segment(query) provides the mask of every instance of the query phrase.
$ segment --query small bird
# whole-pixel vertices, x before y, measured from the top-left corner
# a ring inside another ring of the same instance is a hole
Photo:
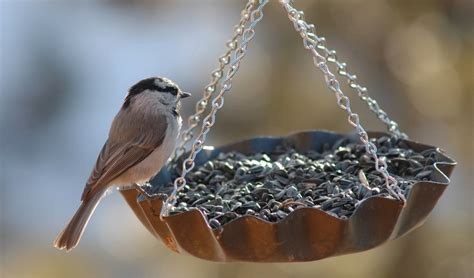
[[[174,150],[182,124],[182,120],[179,113],[179,109],[181,105],[180,99],[190,97],[189,93],[182,91],[173,81],[162,77],[152,77],[140,81],[130,88],[121,108],[112,123],[108,137],[98,157],[94,168],[85,186],[81,199],[81,205],[68,224],[55,239],[54,246],[59,249],[64,249],[68,251],[77,246],[87,224],[96,207],[107,191],[117,186],[134,186],[138,188],[157,174]]]

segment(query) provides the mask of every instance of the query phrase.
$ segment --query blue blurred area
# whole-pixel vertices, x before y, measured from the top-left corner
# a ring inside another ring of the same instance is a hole
[[[5,4],[2,45],[5,54],[2,58],[2,92],[9,92],[2,95],[2,122],[6,131],[4,136],[6,156],[10,158],[5,171],[7,196],[23,196],[24,200],[34,206],[29,209],[47,216],[54,225],[61,223],[69,211],[53,210],[44,204],[58,203],[58,207],[67,207],[75,203],[94,160],[106,137],[111,120],[118,110],[128,87],[144,77],[159,75],[168,76],[180,83],[182,87],[190,89],[197,86],[199,77],[191,74],[213,57],[214,49],[205,43],[224,31],[215,25],[215,33],[206,31],[213,22],[199,15],[191,33],[185,21],[177,22],[176,17],[187,18],[188,9],[163,13],[157,8],[155,12],[137,9],[104,5],[82,5],[51,3],[33,4]],[[14,212],[23,206],[17,202],[13,202],[7,206],[6,221],[27,228],[31,223],[17,218]],[[28,194],[24,196],[25,187],[28,187]],[[221,18],[226,13],[219,12]],[[19,180],[23,186],[18,186]]]
[[[473,111],[472,44],[474,40],[472,2],[459,0],[409,3],[405,1],[296,1],[296,6],[307,10],[307,18],[349,64],[373,95],[413,139],[440,146],[460,162],[449,188],[425,226],[405,238],[369,252],[312,263],[290,265],[214,264],[172,253],[152,237],[137,220],[118,194],[113,194],[104,201],[96,212],[79,247],[68,255],[53,249],[50,244],[77,207],[84,183],[106,138],[110,122],[119,108],[128,87],[143,78],[156,75],[167,76],[195,95],[182,107],[186,115],[190,115],[213,70],[244,4],[240,1],[122,1],[118,2],[92,1],[88,3],[48,1],[0,1],[0,122],[1,126],[0,219],[0,273],[8,277],[169,277],[265,277],[312,277],[319,275],[330,277],[473,277],[473,188]],[[316,128],[350,131],[350,127],[328,90],[282,10],[275,1],[266,6],[264,21],[257,26],[257,33],[228,98],[207,144],[220,144],[257,135],[285,134],[297,130]],[[362,119],[370,130],[383,128],[371,114],[363,112]],[[353,107],[358,111],[369,111],[356,100]]]

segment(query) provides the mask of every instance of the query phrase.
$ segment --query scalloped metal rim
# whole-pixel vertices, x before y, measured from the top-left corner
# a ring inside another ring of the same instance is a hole
[[[375,247],[387,241],[404,235],[422,224],[449,183],[449,177],[456,162],[444,154],[440,149],[436,148],[439,162],[434,164],[436,170],[432,175],[430,181],[419,181],[414,184],[408,195],[406,205],[394,199],[379,197],[371,197],[363,201],[348,220],[342,220],[316,208],[298,208],[279,222],[269,222],[254,216],[244,216],[225,224],[221,228],[213,230],[209,225],[205,216],[197,209],[161,218],[159,214],[163,201],[160,196],[144,196],[134,189],[121,191],[125,198],[141,221],[155,237],[160,238],[172,250],[180,253],[184,252],[206,260],[222,261],[287,262],[316,260],[332,256],[364,251]],[[205,159],[222,151],[236,150],[253,151],[255,142],[268,142],[276,145],[283,140],[302,145],[314,145],[313,139],[318,138],[333,141],[345,137],[355,139],[355,134],[345,135],[324,131],[305,131],[291,134],[285,137],[259,137],[230,144],[210,150],[200,156]],[[420,150],[434,147],[406,140],[410,147]],[[371,132],[369,137],[379,137],[386,134]],[[194,224],[196,229],[190,232],[189,226]],[[160,175],[166,174],[167,169],[163,169]],[[321,145],[320,141],[315,143]]]

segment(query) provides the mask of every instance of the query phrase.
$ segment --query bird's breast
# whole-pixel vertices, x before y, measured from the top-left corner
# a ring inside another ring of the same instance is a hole
[[[167,122],[168,124],[162,144],[158,147],[148,156],[142,161],[125,172],[118,180],[120,181],[120,185],[129,185],[135,183],[140,184],[144,184],[157,174],[167,161],[175,149],[181,127],[181,123],[180,119],[174,117],[167,117]]]

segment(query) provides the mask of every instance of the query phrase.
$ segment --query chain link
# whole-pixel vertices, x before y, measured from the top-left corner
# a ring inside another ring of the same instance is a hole
[[[303,21],[302,23],[307,31],[307,36],[317,42],[316,47],[320,50],[322,50],[327,62],[334,63],[337,67],[337,73],[341,76],[345,77],[350,88],[357,93],[358,96],[381,121],[387,126],[387,129],[394,137],[406,139],[408,138],[407,134],[401,131],[397,123],[389,118],[386,112],[382,110],[377,101],[370,97],[367,92],[367,88],[360,85],[357,81],[357,75],[350,73],[347,69],[347,64],[341,61],[337,58],[336,51],[330,49],[325,46],[326,41],[324,37],[319,37],[315,32],[315,26]]]
[[[242,36],[246,25],[249,21],[251,12],[254,7],[254,0],[249,0],[244,8],[241,12],[241,17],[239,23],[234,26],[234,33],[231,39],[227,41],[226,46],[228,48],[225,54],[219,57],[219,67],[212,72],[212,80],[205,88],[203,92],[203,96],[196,104],[195,109],[195,113],[188,118],[188,128],[181,133],[181,142],[175,151],[174,159],[176,159],[186,152],[185,145],[194,137],[193,130],[199,125],[202,115],[208,107],[210,98],[211,98],[213,93],[216,92],[219,87],[219,82],[223,77],[224,70],[229,63],[232,55],[237,48],[238,41]]]
[[[237,47],[229,64],[229,67],[225,78],[222,82],[219,94],[215,96],[211,103],[211,110],[205,118],[203,119],[201,129],[197,137],[195,138],[188,156],[182,163],[182,172],[180,176],[174,180],[174,188],[172,192],[166,200],[162,207],[161,216],[168,215],[170,208],[176,204],[177,192],[181,190],[186,184],[186,175],[196,166],[194,161],[197,155],[202,149],[208,134],[215,123],[217,111],[223,107],[224,103],[224,96],[226,92],[230,91],[232,84],[232,80],[239,69],[241,60],[246,56],[248,44],[255,37],[255,26],[263,17],[262,9],[268,2],[268,0],[259,0],[259,3],[256,9],[249,14],[249,25],[242,33],[241,43],[239,47]]]
[[[313,56],[314,64],[321,70],[324,75],[326,83],[330,90],[334,92],[337,99],[337,105],[348,113],[348,121],[356,130],[362,143],[365,145],[366,152],[374,158],[376,170],[384,177],[388,192],[397,199],[405,201],[405,198],[395,179],[387,172],[387,163],[383,157],[378,157],[376,145],[369,141],[367,133],[360,122],[358,114],[352,112],[349,98],[342,92],[339,82],[335,76],[330,70],[327,64],[328,59],[318,52],[318,37],[312,31],[315,29],[303,19],[304,13],[293,8],[290,0],[279,0],[287,12],[290,20],[293,23],[295,30],[299,33],[303,40],[304,47],[310,51]]]

